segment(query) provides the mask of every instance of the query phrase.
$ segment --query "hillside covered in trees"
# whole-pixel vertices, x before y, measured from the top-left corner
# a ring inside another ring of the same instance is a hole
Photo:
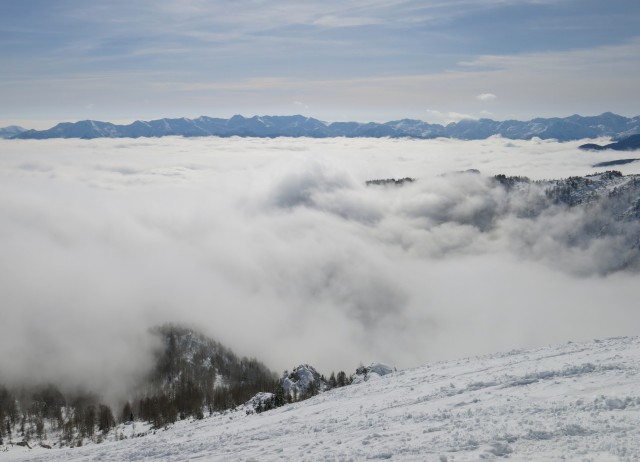
[[[248,403],[251,412],[260,412],[314,396],[318,392],[352,383],[343,370],[327,379],[311,366],[306,365],[294,367],[291,373],[285,371],[280,377],[255,358],[239,357],[227,347],[191,329],[174,325],[165,325],[152,330],[153,334],[160,337],[162,348],[158,351],[154,366],[147,378],[118,403],[105,403],[102,397],[92,391],[60,386],[56,384],[8,386],[0,384],[0,445],[43,446],[81,446],[88,441],[100,444],[120,422],[142,422],[141,428],[159,428],[183,419],[198,419]],[[116,434],[110,437],[119,439],[125,436]]]

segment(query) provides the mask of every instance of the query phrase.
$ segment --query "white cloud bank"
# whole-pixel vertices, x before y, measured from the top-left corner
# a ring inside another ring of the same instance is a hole
[[[451,140],[293,139],[165,139],[2,141],[0,160],[0,292],[2,296],[0,332],[0,376],[3,381],[72,379],[103,388],[125,387],[140,376],[154,346],[146,328],[165,322],[184,322],[199,328],[242,354],[257,356],[278,371],[306,361],[324,370],[349,369],[375,359],[406,367],[438,359],[544,343],[637,333],[637,274],[622,272],[600,275],[617,250],[616,242],[598,241],[567,249],[564,231],[581,223],[581,213],[550,213],[528,223],[508,212],[518,204],[509,203],[503,190],[491,187],[487,177],[498,173],[527,175],[535,179],[592,173],[591,164],[613,154],[578,152],[575,142],[489,140],[465,142]],[[420,181],[400,188],[366,188],[367,179],[413,176]],[[440,175],[476,167],[487,175]],[[631,164],[621,167],[628,174],[638,168]]]

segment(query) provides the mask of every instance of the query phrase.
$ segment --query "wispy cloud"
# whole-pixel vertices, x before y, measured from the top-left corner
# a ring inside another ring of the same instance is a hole
[[[476,96],[476,97],[478,100],[486,102],[487,101],[492,101],[496,99],[498,97],[494,94],[490,93],[483,93]]]
[[[414,117],[427,106],[474,115],[481,109],[477,95],[494,93],[500,96],[491,103],[497,117],[514,114],[540,115],[581,111],[593,112],[611,110],[627,113],[638,103],[628,96],[637,93],[637,22],[640,12],[637,2],[621,0],[624,15],[607,13],[605,6],[594,4],[582,9],[578,0],[560,2],[500,0],[483,1],[353,0],[315,3],[280,0],[269,2],[250,0],[241,7],[223,2],[193,1],[86,2],[79,6],[75,1],[41,2],[29,0],[10,3],[0,21],[4,39],[0,57],[6,65],[0,78],[1,118],[26,118],[28,113],[65,118],[81,118],[87,101],[95,101],[104,118],[129,116],[141,119],[139,100],[156,101],[155,115],[178,114],[211,113],[211,108],[248,113],[283,110],[279,102],[305,99],[324,118],[338,118],[344,112],[377,118]],[[562,24],[569,20],[585,25],[583,31],[541,30],[540,24]],[[105,83],[103,88],[77,83],[86,77]]]
[[[438,110],[428,109],[426,112],[427,116],[426,118],[432,122],[447,124],[454,122],[458,122],[461,120],[473,120],[479,118],[469,114],[465,114],[451,111],[447,112],[443,112]]]

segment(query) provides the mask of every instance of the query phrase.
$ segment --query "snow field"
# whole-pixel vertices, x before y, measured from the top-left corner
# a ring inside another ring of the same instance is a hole
[[[169,428],[153,431],[146,436],[70,449],[14,448],[0,454],[0,460],[60,461],[64,460],[137,461],[163,460],[260,461],[276,460],[351,461],[378,459],[435,461],[439,462],[493,460],[507,457],[511,460],[633,461],[640,459],[640,337],[624,337],[586,343],[573,343],[430,364],[419,368],[401,371],[321,394],[311,399],[259,414],[247,415],[244,408],[224,414],[217,414],[200,421],[182,421]]]

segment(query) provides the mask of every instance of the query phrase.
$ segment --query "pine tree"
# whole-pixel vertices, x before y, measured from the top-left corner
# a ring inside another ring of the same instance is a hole
[[[92,404],[85,409],[84,418],[84,427],[86,434],[89,438],[93,437],[95,429],[96,417],[96,412],[95,408]]]
[[[346,373],[345,375],[344,371],[340,371],[337,375],[337,379],[336,379],[338,388],[339,387],[342,387],[346,385]]]
[[[108,433],[111,428],[115,427],[115,420],[111,410],[108,406],[101,404],[99,407],[98,424],[98,428],[102,433],[104,435]]]
[[[130,402],[128,400],[124,405],[121,413],[120,420],[122,422],[133,421],[133,414]]]
[[[44,424],[42,417],[37,417],[36,420],[36,434],[37,438],[41,440],[45,437]]]
[[[63,424],[62,429],[62,434],[61,436],[63,441],[68,445],[70,444],[73,439],[74,431],[74,426],[72,421],[70,420],[69,420]]]
[[[282,406],[286,403],[285,398],[285,393],[286,393],[280,381],[276,381],[274,389],[274,407],[278,407]]]

